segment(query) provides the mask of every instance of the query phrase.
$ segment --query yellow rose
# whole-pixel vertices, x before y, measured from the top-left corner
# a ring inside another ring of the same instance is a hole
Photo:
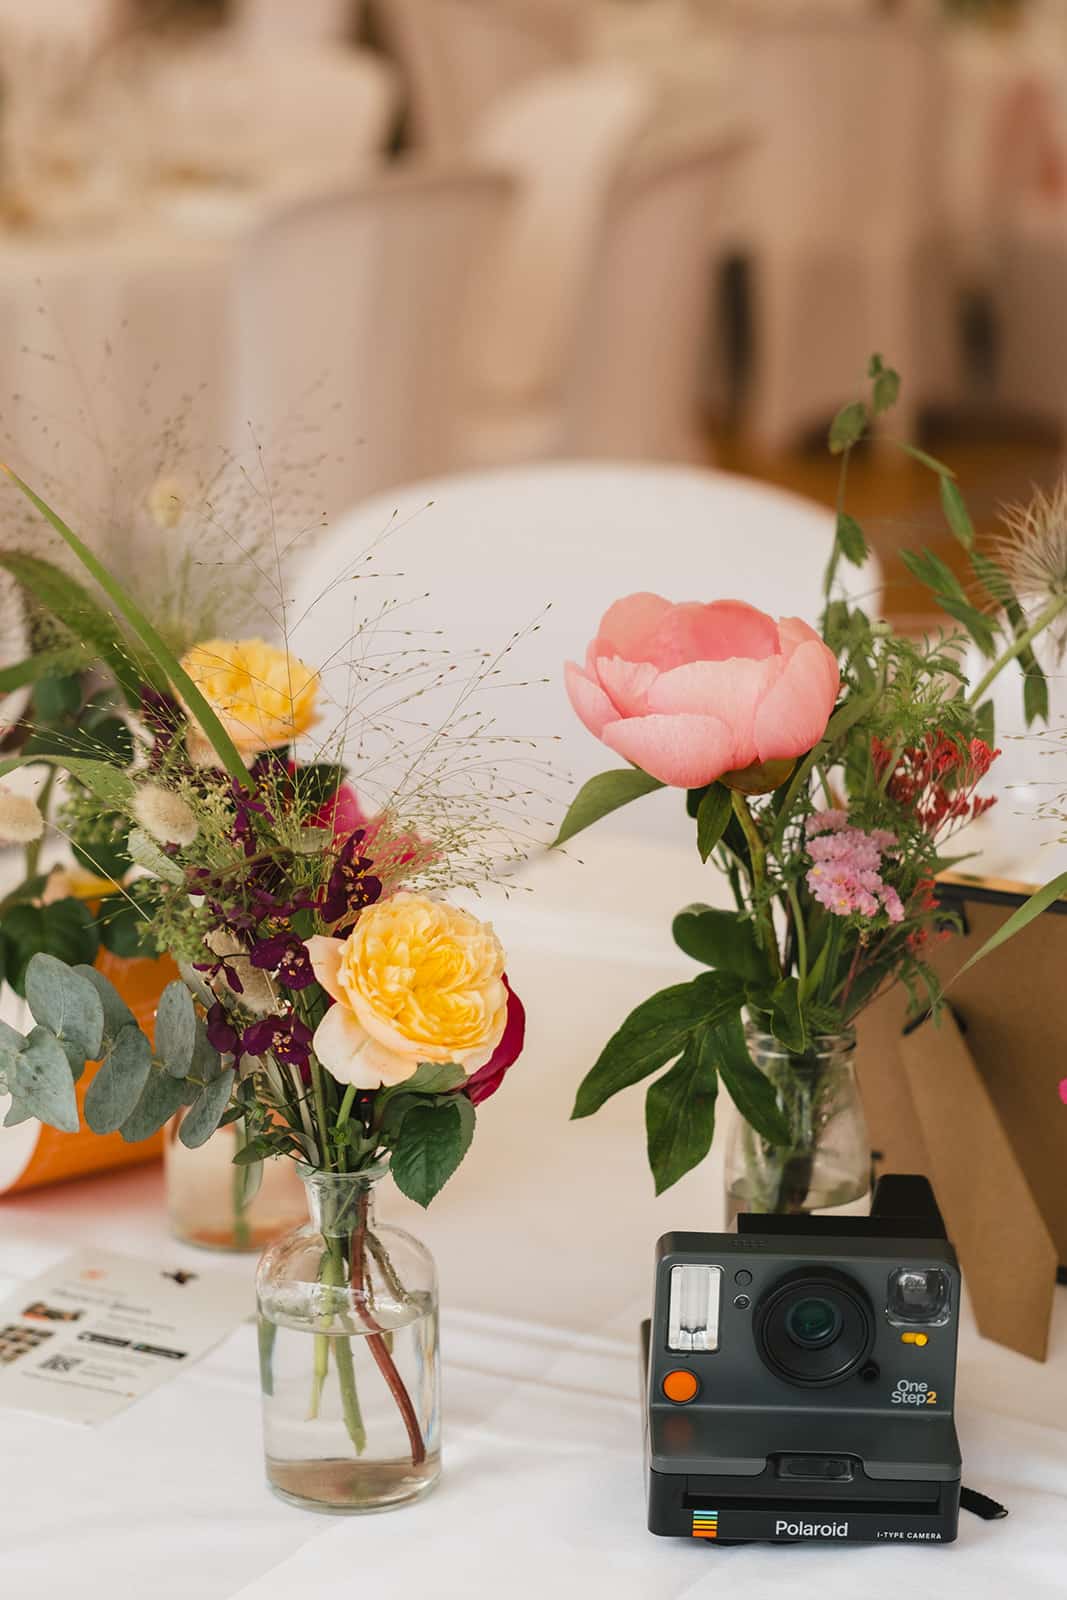
[[[319,677],[299,659],[258,639],[231,641],[215,639],[196,644],[184,657],[181,664],[222,723],[243,757],[288,744],[313,726]],[[198,731],[189,742],[195,759],[211,758],[202,735]]]
[[[315,1033],[313,1047],[320,1063],[338,1080],[364,1089],[405,1081],[423,1062],[456,1062],[469,1073],[488,1062],[504,1032],[509,1002],[503,978],[504,952],[492,927],[465,912],[411,893],[399,893],[364,910],[353,933],[344,940],[317,935],[306,942],[317,981],[335,1001]]]

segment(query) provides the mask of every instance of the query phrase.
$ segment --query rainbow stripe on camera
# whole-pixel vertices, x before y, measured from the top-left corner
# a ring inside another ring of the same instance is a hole
[[[694,1510],[692,1514],[692,1536],[696,1538],[703,1538],[714,1539],[718,1537],[718,1510]]]

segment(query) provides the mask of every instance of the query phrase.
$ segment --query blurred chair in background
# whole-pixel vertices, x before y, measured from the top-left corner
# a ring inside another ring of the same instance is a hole
[[[473,332],[467,459],[481,464],[577,455],[706,460],[708,450],[699,415],[699,381],[708,304],[709,220],[740,142],[737,132],[721,121],[686,125],[683,138],[657,138],[662,111],[654,79],[631,68],[607,66],[570,69],[541,77],[491,111],[471,145],[483,158],[514,173],[519,181],[516,209],[486,275],[486,314]]]
[[[507,176],[466,168],[423,173],[392,170],[354,189],[283,211],[245,241],[235,281],[237,427],[245,438],[249,427],[284,436],[321,419],[324,458],[318,478],[324,511],[332,515],[385,486],[439,470],[456,459],[455,414],[461,340],[477,307],[472,301],[477,278],[510,201],[511,185]]]
[[[364,0],[230,0],[228,15],[230,26],[243,42],[256,46],[284,47],[343,43],[356,38]]]
[[[157,146],[157,164],[168,164],[189,175],[227,173],[236,189],[253,185],[297,195],[350,180],[381,160],[397,116],[398,88],[394,70],[380,57],[368,51],[325,47],[275,48],[247,52],[234,43],[213,41],[163,59],[155,81],[153,122],[145,137]]]
[[[917,305],[929,259],[925,247],[936,231],[933,204],[937,111],[937,60],[927,29],[901,18],[777,25],[754,23],[741,29],[739,71],[753,118],[754,142],[742,174],[734,248],[751,263],[755,371],[748,406],[748,430],[764,448],[781,449],[832,414],[854,386],[870,352],[884,349],[909,378],[893,426],[908,433],[925,384]]]
[[[372,0],[385,44],[400,66],[408,94],[408,132],[413,144],[438,153],[459,150],[489,107],[528,80],[580,56],[584,11],[591,0]]]

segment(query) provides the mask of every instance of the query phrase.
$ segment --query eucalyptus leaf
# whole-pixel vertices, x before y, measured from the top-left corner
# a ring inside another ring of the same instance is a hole
[[[221,1072],[207,1084],[181,1120],[179,1131],[179,1137],[182,1144],[191,1149],[197,1148],[204,1144],[216,1130],[229,1102],[236,1073],[232,1067]]]
[[[79,1078],[87,1061],[99,1059],[103,1039],[104,1015],[102,1003],[94,985],[65,963],[46,953],[40,952],[31,957],[26,970],[25,985],[26,999],[35,1021],[46,1026],[61,1042],[75,1080]]]
[[[170,1119],[183,1103],[185,1085],[182,1080],[174,1077],[168,1072],[153,1066],[137,1104],[120,1128],[123,1140],[130,1143],[139,1142],[153,1135]]]
[[[170,1074],[176,1078],[183,1078],[190,1070],[197,1039],[197,1019],[192,999],[182,980],[175,980],[165,988],[158,1004],[155,1028],[155,1050]]]
[[[7,980],[16,993],[23,994],[29,964],[36,954],[47,954],[72,967],[78,964],[89,964],[96,958],[99,942],[90,910],[82,901],[70,897],[41,906],[19,902],[3,918]]]
[[[108,1053],[87,1089],[84,1104],[86,1120],[96,1134],[112,1133],[121,1127],[133,1113],[141,1098],[151,1070],[152,1054],[150,1043],[132,1019],[116,1035]]]
[[[58,1038],[46,1026],[38,1025],[33,1028],[15,1064],[15,1096],[22,1106],[42,1122],[63,1132],[77,1132],[79,1125],[78,1109],[73,1078],[67,1056]]]
[[[111,982],[93,966],[78,965],[70,969],[91,984],[95,990],[101,1002],[103,1013],[105,1038],[113,1038],[127,1025],[136,1022],[133,1014]]]
[[[601,773],[586,782],[571,803],[554,843],[557,847],[613,811],[648,793],[664,787],[660,781],[635,768],[621,768]]]

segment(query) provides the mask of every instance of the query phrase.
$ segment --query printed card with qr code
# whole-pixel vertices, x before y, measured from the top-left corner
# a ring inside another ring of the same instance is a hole
[[[87,1424],[103,1421],[193,1363],[253,1312],[251,1283],[234,1273],[214,1270],[188,1271],[101,1251],[82,1251],[70,1256],[8,1298],[0,1308],[0,1406]]]

